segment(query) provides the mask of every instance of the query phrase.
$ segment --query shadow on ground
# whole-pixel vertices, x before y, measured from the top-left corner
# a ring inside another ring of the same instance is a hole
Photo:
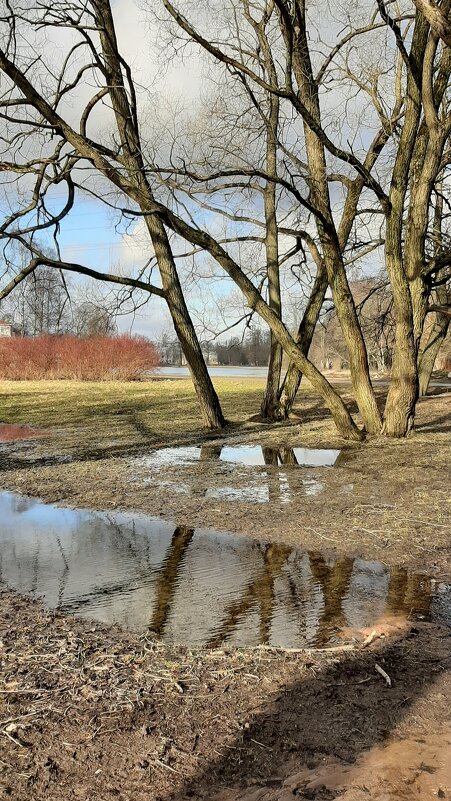
[[[447,789],[439,786],[449,756],[451,740],[443,734],[443,753],[435,746],[436,764],[423,764],[424,752],[432,759],[427,749],[428,734],[439,735],[442,723],[448,720],[446,689],[450,685],[451,639],[449,630],[435,629],[429,630],[423,625],[390,642],[380,641],[369,649],[344,657],[320,672],[313,662],[309,676],[294,682],[269,701],[267,709],[240,721],[240,730],[234,741],[227,744],[202,772],[175,792],[160,797],[166,801],[183,801],[187,799],[242,799],[246,801],[284,801],[294,797],[324,801],[337,797],[330,787],[330,765],[334,766],[332,783],[337,781],[337,769],[342,779],[357,760],[363,771],[367,754],[362,764],[361,754],[376,746],[376,750],[384,749],[380,759],[380,770],[373,770],[371,776],[360,775],[354,768],[356,785],[367,784],[361,798],[385,799],[417,798],[423,772],[427,781],[438,784],[433,797],[449,798]],[[409,717],[414,717],[416,734],[412,728],[404,766],[401,745],[397,744],[397,773],[389,779],[384,773],[390,762],[388,749],[406,724],[409,729]],[[393,680],[393,686],[388,687],[374,668],[377,662]],[[418,757],[416,766],[412,750]],[[417,735],[423,728],[425,736]]]

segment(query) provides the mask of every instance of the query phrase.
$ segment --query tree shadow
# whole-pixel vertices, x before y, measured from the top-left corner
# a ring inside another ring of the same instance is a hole
[[[324,763],[328,758],[343,765],[354,763],[361,753],[375,745],[383,744],[413,706],[451,664],[451,636],[449,631],[433,628],[432,634],[424,624],[418,629],[413,629],[390,640],[380,640],[367,649],[328,659],[325,668],[319,669],[314,655],[309,663],[308,654],[300,657],[297,673],[303,677],[280,689],[275,697],[269,698],[266,708],[243,722],[234,741],[221,744],[210,743],[211,749],[221,755],[208,763],[199,774],[165,796],[160,796],[161,801],[184,801],[188,799],[213,799],[225,788],[237,790],[237,799],[247,790],[245,798],[254,801],[284,800],[292,795],[298,798],[323,800],[335,797],[320,787],[316,790],[297,788],[286,791],[282,790],[284,779],[307,767],[312,769]],[[390,689],[375,671],[375,663],[379,663],[394,681]]]
[[[439,417],[435,417],[432,422],[428,422],[416,426],[415,429],[418,433],[441,433],[446,432],[451,430],[451,412],[447,412],[447,413]],[[440,425],[443,423],[444,425]]]

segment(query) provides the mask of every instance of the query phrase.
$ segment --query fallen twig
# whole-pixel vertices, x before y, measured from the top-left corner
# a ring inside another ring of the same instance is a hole
[[[374,640],[379,638],[381,636],[377,634],[376,630],[373,630],[365,639],[361,647],[364,648],[368,647]]]
[[[390,677],[382,667],[376,663],[375,665],[375,669],[379,674],[385,681],[388,687],[392,687],[392,681]]]

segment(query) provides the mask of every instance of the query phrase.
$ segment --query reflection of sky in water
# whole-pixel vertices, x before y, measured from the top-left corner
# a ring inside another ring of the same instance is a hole
[[[394,594],[389,570],[380,564],[348,559],[331,560],[278,544],[265,545],[256,541],[200,529],[177,528],[171,523],[137,514],[88,512],[57,508],[8,493],[0,493],[0,579],[20,592],[31,592],[42,597],[47,605],[108,623],[115,622],[137,630],[151,629],[168,641],[183,642],[190,645],[219,644],[223,641],[244,645],[269,644],[290,647],[325,644],[342,628],[367,626],[384,614],[389,596],[391,605],[410,612],[415,594],[424,594],[418,601],[419,610],[429,603],[429,593],[438,592],[432,601],[432,609],[440,610],[440,617],[451,615],[451,588],[441,585],[434,588],[429,581],[398,571],[396,578],[399,598]]]
[[[150,467],[181,466],[186,465],[199,460],[201,449],[197,447],[175,447],[171,448],[163,448],[153,452],[147,456],[131,460],[136,466],[146,468]]]
[[[316,467],[330,467],[335,464],[340,454],[340,450],[334,449],[286,448],[264,448],[260,446],[230,446],[218,447],[217,453],[213,454],[208,446],[200,447],[189,446],[187,447],[177,447],[163,448],[153,452],[147,456],[132,460],[137,466],[147,468],[159,468],[167,466],[183,466],[202,459],[207,462],[216,460],[249,466],[264,466],[271,463],[282,465]]]
[[[288,450],[294,455],[296,462],[299,466],[315,466],[322,467],[334,465],[340,453],[340,450],[322,449],[294,448]],[[267,464],[262,447],[254,446],[241,446],[237,447],[224,447],[221,452],[220,459],[224,461],[248,465],[261,466]],[[274,454],[277,453],[277,449],[267,449]],[[283,462],[279,455],[279,464]],[[278,453],[282,453],[281,448]]]

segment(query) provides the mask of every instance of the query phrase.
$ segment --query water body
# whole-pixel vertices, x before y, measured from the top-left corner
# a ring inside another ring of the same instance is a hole
[[[161,448],[138,460],[142,466],[152,467],[183,466],[194,462],[218,460],[225,462],[247,466],[269,466],[331,467],[336,464],[341,452],[337,449],[317,449],[297,447],[293,448],[282,447],[278,448],[261,446],[240,446],[204,445],[200,447],[193,446]]]
[[[343,460],[345,454],[337,449],[321,449],[254,446],[240,446],[232,447],[219,444],[208,444],[197,447],[193,446],[171,447],[156,450],[145,456],[133,459],[132,473],[138,472],[144,482],[178,494],[191,494],[188,483],[177,480],[159,479],[159,471],[173,467],[186,467],[198,463],[207,465],[212,462],[221,463],[224,468],[224,476],[228,482],[235,471],[226,465],[241,466],[245,468],[246,474],[242,471],[240,477],[240,486],[231,486],[226,483],[221,486],[209,486],[208,471],[204,471],[206,479],[203,490],[198,487],[196,491],[207,499],[255,504],[275,502],[287,505],[293,499],[290,483],[290,470],[295,467],[312,468],[332,467]],[[318,476],[307,473],[297,485],[296,491],[311,496],[321,495],[325,486]],[[274,471],[246,471],[251,466],[268,466],[280,468]],[[349,485],[345,485],[342,491],[349,491]],[[148,470],[149,476],[144,476]]]
[[[309,552],[280,544],[270,544],[203,529],[193,529],[142,515],[64,509],[5,492],[0,493],[0,580],[20,592],[40,596],[48,607],[107,623],[118,623],[135,631],[149,631],[164,641],[213,647],[229,642],[240,646],[264,644],[285,647],[324,647],[335,643],[343,632],[348,636],[361,627],[371,626],[387,614],[451,621],[451,587],[401,569],[389,569],[382,564],[346,557],[331,559],[318,552]]]
[[[211,377],[252,377],[266,378],[268,370],[267,366],[261,367],[237,366],[208,366],[208,371]],[[162,377],[177,377],[190,378],[189,368],[185,366],[161,366],[151,374]],[[348,374],[342,377],[338,374],[329,377],[326,372],[326,377],[334,383],[347,384],[352,384]],[[451,381],[433,381],[429,384],[431,388],[442,388],[451,391]],[[388,385],[389,381],[389,377],[377,378],[372,379],[376,385]]]
[[[230,377],[234,376],[239,377],[247,376],[262,377],[267,378],[268,367],[227,366],[209,366],[208,371],[211,377]],[[169,377],[176,376],[190,377],[188,367],[184,366],[180,367],[176,366],[166,366],[157,368],[156,375]]]

